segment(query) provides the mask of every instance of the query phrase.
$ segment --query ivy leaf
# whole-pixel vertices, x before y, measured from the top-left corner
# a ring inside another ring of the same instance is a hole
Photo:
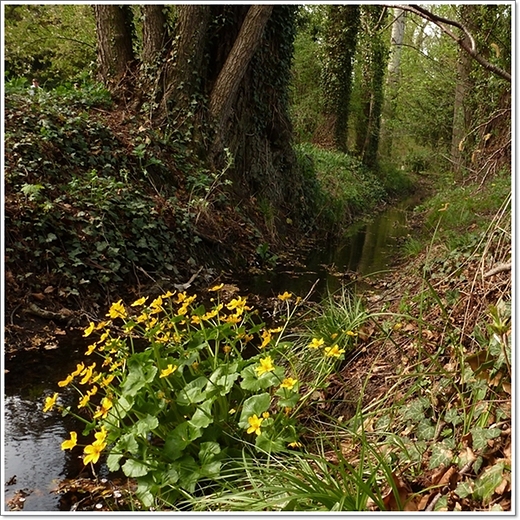
[[[499,437],[501,432],[500,429],[496,428],[487,429],[478,427],[473,427],[470,431],[472,435],[473,444],[472,445],[474,450],[478,451],[484,449],[487,445],[487,441],[494,438]]]
[[[446,448],[442,443],[438,443],[433,446],[432,451],[429,463],[429,469],[433,469],[437,468],[442,465],[446,466],[450,464],[453,457],[452,451]]]
[[[249,398],[244,402],[242,411],[239,422],[239,427],[243,428],[247,428],[249,425],[248,418],[256,414],[259,418],[269,407],[271,399],[269,393],[262,393],[264,394],[255,395]]]
[[[434,438],[435,434],[435,425],[433,425],[430,419],[424,419],[417,425],[417,438],[420,440],[430,440]]]
[[[462,421],[462,419],[458,413],[457,409],[453,408],[451,408],[446,411],[444,419],[445,419],[446,423],[450,423],[454,426],[458,424]]]
[[[479,499],[486,503],[490,500],[494,493],[496,488],[499,486],[503,478],[504,462],[500,462],[488,468],[479,476],[475,482],[474,494],[474,498]]]
[[[411,420],[417,423],[424,419],[424,412],[425,408],[429,407],[429,400],[422,398],[417,398],[412,401],[404,407],[403,412],[403,419],[407,420]]]
[[[458,496],[460,498],[465,498],[469,496],[473,493],[473,483],[471,482],[460,482],[455,490],[455,492]]]

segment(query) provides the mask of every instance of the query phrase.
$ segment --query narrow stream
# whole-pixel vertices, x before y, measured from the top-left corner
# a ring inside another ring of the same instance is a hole
[[[86,344],[80,338],[67,338],[54,350],[41,350],[36,357],[34,353],[22,353],[6,365],[4,409],[4,459],[5,499],[6,503],[23,489],[25,495],[20,503],[25,511],[57,511],[67,507],[61,505],[59,496],[51,492],[56,483],[65,478],[76,478],[83,467],[81,460],[61,450],[60,444],[73,427],[69,420],[55,413],[43,414],[41,410],[44,397],[59,390],[57,383],[73,370],[76,364],[82,357]],[[386,210],[368,222],[361,222],[348,228],[343,238],[336,244],[323,244],[308,253],[304,266],[293,268],[280,267],[268,272],[253,276],[242,285],[243,291],[264,296],[272,296],[288,291],[304,297],[316,282],[315,290],[318,295],[324,296],[327,291],[333,292],[340,288],[343,283],[351,281],[353,272],[362,277],[386,271],[395,258],[398,243],[409,231],[407,224],[407,214],[418,202],[417,197],[412,197]]]

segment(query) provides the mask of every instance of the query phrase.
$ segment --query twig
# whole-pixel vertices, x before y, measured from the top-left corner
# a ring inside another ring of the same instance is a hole
[[[505,271],[510,271],[512,266],[511,262],[507,263],[502,263],[497,265],[484,274],[483,277],[486,278]]]

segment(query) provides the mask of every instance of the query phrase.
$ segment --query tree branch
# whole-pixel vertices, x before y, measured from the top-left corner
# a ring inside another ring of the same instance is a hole
[[[459,22],[442,17],[431,12],[424,8],[417,5],[394,5],[393,7],[405,10],[413,13],[435,24],[447,35],[451,38],[467,53],[487,70],[510,82],[512,81],[511,74],[499,67],[486,60],[478,51],[474,37],[464,24]],[[445,25],[449,25],[457,28],[465,34],[468,40],[458,37]]]

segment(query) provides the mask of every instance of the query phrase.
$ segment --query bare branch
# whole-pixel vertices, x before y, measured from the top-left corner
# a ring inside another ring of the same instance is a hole
[[[392,6],[415,14],[435,24],[447,35],[451,38],[467,53],[487,70],[508,81],[511,82],[511,74],[499,67],[486,60],[478,51],[474,37],[464,24],[457,21],[451,20],[437,15],[418,5],[394,5]],[[454,34],[446,25],[449,25],[457,28],[463,32],[467,38],[467,40]]]

